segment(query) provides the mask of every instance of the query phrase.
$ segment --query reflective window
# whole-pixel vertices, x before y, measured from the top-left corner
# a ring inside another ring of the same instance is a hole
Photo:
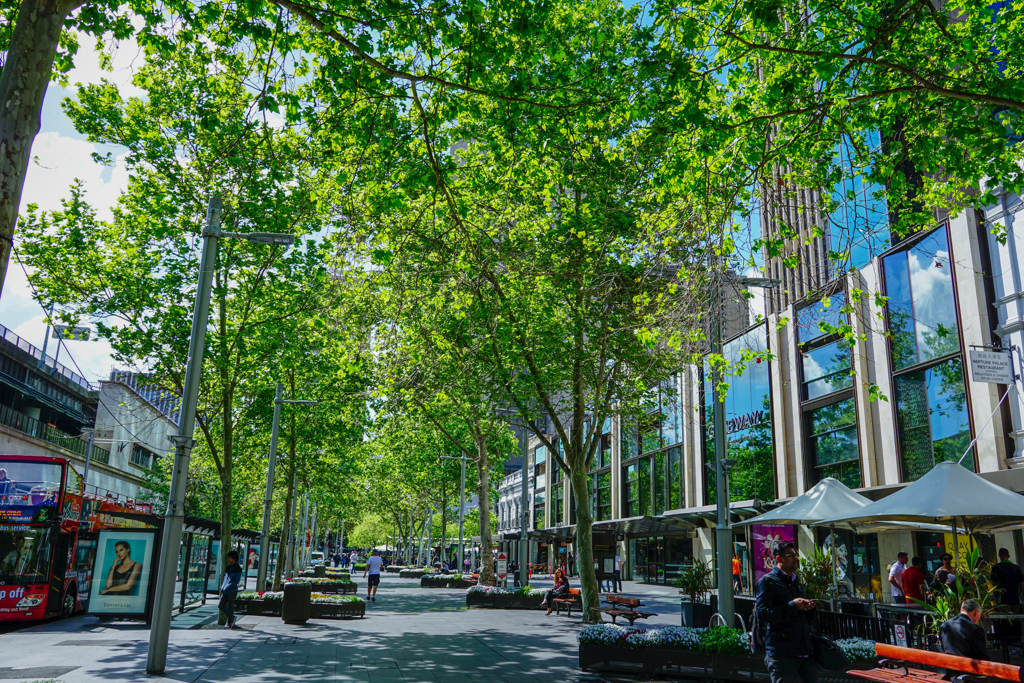
[[[663,418],[661,428],[662,445],[668,446],[680,443],[683,438],[682,415],[683,417],[682,397],[678,389],[677,375],[669,381],[662,387],[661,402]]]
[[[654,514],[659,515],[665,512],[666,507],[668,483],[667,470],[667,452],[662,452],[655,455],[653,459],[654,470],[653,471],[654,478],[653,482],[654,490]]]
[[[683,507],[681,494],[682,480],[682,463],[679,448],[673,448],[669,450],[669,501],[669,510],[677,510]]]
[[[22,586],[44,584],[48,584],[50,580],[50,560],[53,543],[50,538],[50,528],[29,528],[22,531],[10,532],[0,532],[0,581],[7,585],[18,585]]]
[[[854,400],[850,398],[809,412],[811,434],[810,438],[813,464],[816,469],[815,477],[817,481],[827,477],[834,477],[853,489],[861,485],[859,454]]]
[[[651,458],[644,457],[639,462],[639,494],[640,494],[638,515],[652,515],[651,484]]]
[[[640,492],[638,463],[634,463],[624,468],[625,509],[624,514],[625,517],[633,517],[639,515],[639,506]]]
[[[564,518],[565,488],[562,484],[553,489],[553,499],[552,522],[552,526],[557,526],[561,524]]]
[[[726,435],[728,457],[738,460],[729,477],[731,500],[738,501],[754,499],[775,500],[775,486],[770,394],[769,366],[765,360],[747,362],[741,376],[729,376],[729,390],[725,401]],[[724,354],[730,364],[739,364],[744,351],[762,352],[767,350],[767,332],[765,326],[758,326],[725,345]],[[704,377],[705,462],[714,462],[712,394],[710,384],[710,371],[705,368]],[[716,484],[714,474],[705,475],[707,503],[716,503]]]
[[[966,405],[966,398],[961,360],[956,358],[927,369],[903,374],[895,378],[897,413],[900,432],[905,481],[915,481],[926,473],[938,462],[960,460],[972,440]],[[973,457],[969,453],[962,463],[966,468],[974,470]]]
[[[648,453],[660,449],[661,445],[660,435],[661,427],[660,421],[653,417],[641,419],[640,430],[640,441],[641,453]]]
[[[534,529],[540,529],[544,528],[545,504],[545,495],[544,491],[539,491],[534,494]]]
[[[846,297],[844,292],[838,292],[797,310],[796,315],[798,342],[802,344],[808,344],[822,338],[835,334],[839,326],[847,323],[848,317],[843,311],[846,306]]]
[[[597,521],[608,520],[612,518],[611,511],[611,472],[604,472],[597,475]]]
[[[852,386],[850,346],[844,338],[804,352],[802,356],[804,386],[806,399],[814,399]]]
[[[953,287],[951,262],[945,228],[939,228],[908,249],[891,255],[884,259],[886,294],[888,298],[888,321],[893,357],[894,369],[899,370],[959,351],[958,327]]]

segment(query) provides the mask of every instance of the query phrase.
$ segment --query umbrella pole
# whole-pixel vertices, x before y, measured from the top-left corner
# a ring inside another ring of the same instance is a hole
[[[838,612],[837,564],[837,554],[835,530],[835,526],[830,524],[831,542],[830,550],[832,558],[832,612]]]

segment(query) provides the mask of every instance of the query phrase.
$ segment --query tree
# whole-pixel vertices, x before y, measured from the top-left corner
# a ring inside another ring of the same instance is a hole
[[[846,197],[838,181],[856,174],[885,202],[897,236],[933,223],[935,209],[959,212],[966,206],[982,207],[993,202],[991,193],[1000,182],[1009,191],[1021,190],[1021,146],[1012,144],[1024,129],[1024,64],[1021,54],[1024,12],[1010,4],[960,0],[939,5],[921,2],[827,2],[820,0],[794,4],[760,0],[739,6],[726,2],[673,2],[659,6],[660,48],[683,66],[676,124],[681,136],[701,136],[712,154],[723,153],[738,161],[735,168],[756,179],[765,200],[793,204],[801,187],[822,190],[820,210],[828,216]],[[849,243],[832,245],[841,264]],[[765,245],[779,250],[784,236]]]
[[[114,85],[102,84],[82,88],[77,101],[64,104],[76,127],[93,141],[125,146],[131,177],[109,223],[99,220],[76,186],[60,211],[42,215],[31,207],[23,229],[27,262],[36,268],[31,281],[48,301],[55,302],[68,320],[93,319],[121,362],[145,364],[159,383],[182,392],[189,323],[197,276],[200,219],[210,192],[224,198],[223,224],[226,230],[281,232],[303,236],[322,229],[321,217],[312,195],[311,156],[318,149],[293,127],[272,128],[257,106],[278,74],[267,70],[265,53],[225,50],[199,42],[180,45],[166,60],[152,56],[135,79],[148,98],[123,101]],[[226,547],[231,539],[237,402],[248,383],[279,355],[286,328],[297,335],[302,317],[314,318],[324,305],[321,294],[329,289],[322,244],[302,240],[291,250],[229,239],[221,240],[213,286],[212,310],[197,423],[202,433],[202,454],[209,456],[220,478],[222,539]]]

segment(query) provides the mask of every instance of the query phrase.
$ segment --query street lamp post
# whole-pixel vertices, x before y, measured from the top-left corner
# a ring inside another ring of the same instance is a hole
[[[178,559],[184,515],[184,496],[186,488],[190,454],[195,442],[193,438],[212,286],[218,243],[220,237],[235,237],[258,243],[288,245],[295,241],[291,235],[268,233],[228,233],[219,229],[223,201],[218,197],[211,197],[208,205],[199,274],[184,383],[181,409],[177,434],[169,438],[176,447],[162,537],[152,616],[152,623],[146,669],[149,674],[163,674],[165,669]]]
[[[728,459],[725,426],[725,407],[719,389],[722,379],[722,365],[715,363],[712,367],[712,378],[714,442],[716,485],[716,504],[717,520],[715,537],[718,559],[718,610],[726,625],[732,628],[734,619],[734,596],[731,571],[731,564],[733,548],[728,479],[728,472],[736,461]],[[723,351],[721,309],[721,285],[715,282],[712,291],[712,304],[713,308],[711,350],[712,355],[722,356]],[[773,288],[779,281],[762,278],[728,277],[728,282],[747,287]]]
[[[283,386],[279,381],[276,387],[274,405],[266,490],[264,505],[263,523],[261,531],[259,564],[257,580],[257,590],[265,590],[266,570],[269,558],[269,536],[272,504],[273,488],[275,473],[276,456],[281,409],[284,403],[307,405],[315,405],[317,401],[282,400]],[[282,528],[282,542],[284,539],[284,531]]]

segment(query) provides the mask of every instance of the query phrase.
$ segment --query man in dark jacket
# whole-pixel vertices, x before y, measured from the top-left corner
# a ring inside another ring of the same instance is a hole
[[[982,610],[978,602],[972,599],[968,599],[963,601],[959,615],[944,622],[940,628],[940,637],[943,653],[981,660],[989,659],[986,647],[985,633],[983,628],[977,625],[982,615]],[[947,670],[947,678],[960,672]]]
[[[803,598],[796,574],[800,559],[793,543],[786,542],[778,545],[774,550],[776,568],[761,579],[757,586],[756,615],[758,623],[766,627],[765,639],[766,665],[773,683],[818,683],[818,667],[814,657],[814,643],[811,633],[811,618],[815,605],[814,601]]]

